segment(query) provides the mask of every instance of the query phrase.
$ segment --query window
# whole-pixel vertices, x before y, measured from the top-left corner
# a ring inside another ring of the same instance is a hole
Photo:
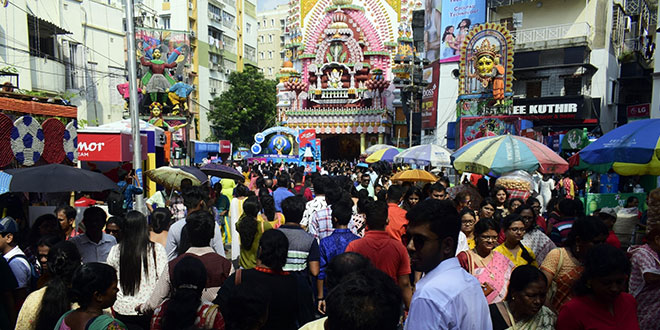
[[[269,73],[267,74],[272,75],[273,73],[273,68],[271,67],[269,67],[268,70]]]
[[[256,50],[255,48],[248,45],[245,45],[245,55],[246,59],[247,59],[254,62],[255,60],[256,62]]]
[[[247,23],[246,24],[246,33],[251,33],[251,24]]]
[[[567,96],[574,96],[581,95],[582,83],[582,78],[580,77],[572,77],[568,78],[564,78],[564,94]]]
[[[223,41],[224,49],[225,49],[231,52],[235,52],[236,50],[236,40],[232,38],[225,35],[223,35]]]
[[[215,17],[217,16],[218,18],[222,16],[222,12],[220,8],[212,4],[209,4],[208,7],[209,13],[211,13]]]
[[[260,53],[260,59],[264,60],[263,59],[265,58],[264,53],[264,52],[260,52],[259,55]]]
[[[273,35],[271,34],[269,34],[268,38],[269,36],[269,43],[272,43],[273,39]]]
[[[257,22],[258,28],[259,30],[261,27],[261,23],[259,22]]]
[[[272,59],[273,57],[273,52],[271,51],[267,52],[269,53],[269,57],[267,58]]]
[[[161,21],[163,29],[169,29],[171,28],[170,23],[170,15],[163,15],[165,16],[161,16]]]
[[[285,23],[285,20],[284,19],[280,19],[280,26],[283,27],[284,27]]]
[[[266,21],[267,20],[263,19],[263,27],[266,28]]]
[[[542,82],[540,81],[528,81],[526,84],[526,97],[529,98],[537,98],[541,97],[542,91]]]
[[[222,21],[224,26],[230,28],[230,29],[234,29],[235,27],[235,17],[232,15],[224,11],[222,11]]]
[[[260,42],[263,43],[264,43],[264,37],[262,34],[260,37]]]
[[[275,26],[274,19],[271,19],[271,27],[274,27]]]
[[[28,15],[28,38],[30,55],[35,56],[53,59],[55,59],[56,51],[55,49],[56,37],[54,25],[48,23],[50,26],[50,30],[48,24],[43,24],[40,28],[40,22],[36,16]]]

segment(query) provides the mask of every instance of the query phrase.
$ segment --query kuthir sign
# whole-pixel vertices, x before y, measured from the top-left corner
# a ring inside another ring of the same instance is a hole
[[[509,114],[530,120],[559,119],[589,119],[593,108],[593,102],[591,98],[583,96],[572,97],[566,96],[564,97],[530,98],[528,99],[515,99]]]
[[[527,105],[513,105],[512,115],[536,115],[559,114],[576,114],[578,111],[578,103],[566,103],[564,104],[549,104]]]

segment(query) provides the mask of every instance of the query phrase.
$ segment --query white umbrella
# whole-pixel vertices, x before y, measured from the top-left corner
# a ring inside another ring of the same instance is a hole
[[[385,149],[394,148],[396,148],[394,146],[385,144],[376,144],[369,147],[365,150],[364,154],[369,155],[370,155],[377,151]]]
[[[394,163],[402,163],[415,164],[419,166],[425,166],[430,165],[435,167],[439,167],[443,166],[448,167],[452,166],[450,157],[452,153],[450,150],[435,144],[424,144],[406,149],[394,157]]]

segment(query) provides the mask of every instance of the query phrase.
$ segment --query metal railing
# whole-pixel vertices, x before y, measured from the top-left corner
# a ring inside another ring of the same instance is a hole
[[[589,24],[585,22],[578,22],[576,23],[548,26],[526,29],[520,29],[512,31],[511,32],[516,44],[521,44],[564,39],[569,38],[582,37],[591,38],[591,28]]]

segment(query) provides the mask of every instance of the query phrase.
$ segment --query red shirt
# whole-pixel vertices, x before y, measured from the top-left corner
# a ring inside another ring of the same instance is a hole
[[[84,197],[82,197],[74,202],[74,206],[77,207],[87,207],[96,205],[97,201],[93,199],[89,198],[82,196]]]
[[[621,248],[621,243],[617,236],[616,235],[612,229],[611,231],[610,229],[609,234],[606,240],[606,243],[619,249]]]
[[[608,311],[608,307],[587,296],[576,296],[563,305],[559,313],[556,325],[556,330],[588,329],[609,330],[640,330],[637,315],[637,304],[634,297],[630,294],[626,293],[621,293],[616,299],[614,303],[614,315]]]
[[[391,238],[387,231],[368,230],[364,237],[353,241],[347,247],[345,252],[355,252],[364,256],[370,260],[375,267],[384,272],[394,279],[398,284],[398,276],[407,275],[411,273],[411,269],[409,257],[406,249],[401,242]]]
[[[405,233],[408,222],[406,218],[407,211],[404,210],[394,203],[388,203],[388,216],[389,222],[386,228],[386,232],[393,238],[401,242],[401,236]]]

